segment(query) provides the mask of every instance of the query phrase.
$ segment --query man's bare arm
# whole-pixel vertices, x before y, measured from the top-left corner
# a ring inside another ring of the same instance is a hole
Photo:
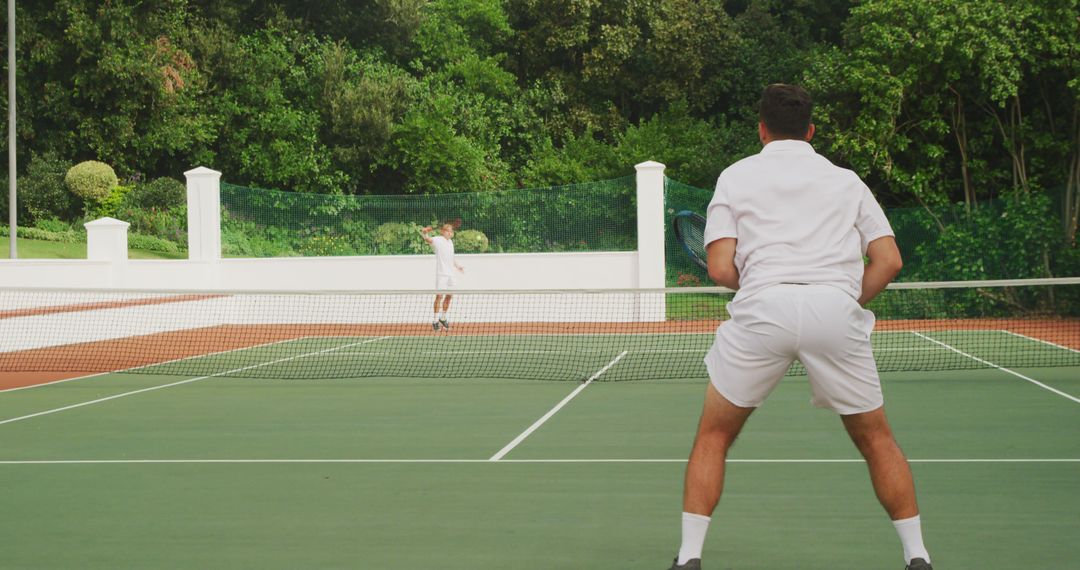
[[[870,262],[865,266],[861,294],[858,302],[864,306],[882,291],[899,273],[903,264],[900,252],[896,244],[895,238],[891,236],[884,236],[869,243],[867,250],[867,256]]]
[[[710,278],[717,284],[735,290],[739,289],[739,273],[734,261],[735,251],[737,242],[737,238],[724,238],[710,242],[706,247],[708,272]]]

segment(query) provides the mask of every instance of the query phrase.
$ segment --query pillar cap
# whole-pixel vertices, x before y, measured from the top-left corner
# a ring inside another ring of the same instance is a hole
[[[126,228],[130,226],[130,223],[109,217],[105,217],[86,223],[83,226],[88,228],[95,227],[119,227]]]
[[[667,167],[663,164],[658,162],[652,161],[647,161],[635,165],[635,167],[638,171],[649,170],[658,170],[662,171]]]
[[[193,169],[185,172],[185,176],[189,178],[196,177],[220,177],[222,173],[205,167],[200,166]]]

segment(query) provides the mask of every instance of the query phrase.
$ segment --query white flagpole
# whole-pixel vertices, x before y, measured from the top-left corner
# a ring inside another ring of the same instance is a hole
[[[10,230],[9,245],[10,259],[17,259],[17,228],[16,149],[16,92],[15,23],[15,0],[8,0],[7,4],[8,12],[8,125],[9,198],[9,226]]]

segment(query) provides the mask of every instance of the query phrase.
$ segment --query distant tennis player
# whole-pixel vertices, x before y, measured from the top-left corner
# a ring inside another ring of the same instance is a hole
[[[463,274],[464,268],[455,261],[453,238],[455,233],[453,224],[445,223],[440,228],[439,234],[433,237],[429,235],[432,231],[430,225],[421,229],[421,235],[426,242],[433,247],[436,259],[436,290],[442,292],[451,290],[456,286],[455,271]],[[452,295],[448,294],[437,294],[434,303],[434,318],[432,324],[433,330],[438,331],[441,325],[447,332],[450,327],[447,314],[451,303]]]
[[[672,569],[699,569],[707,528],[722,493],[727,453],[753,410],[764,402],[796,357],[806,366],[813,404],[835,411],[867,463],[874,491],[899,533],[907,570],[931,570],[930,556],[924,546],[911,470],[892,433],[883,408],[883,397],[869,339],[874,325],[874,314],[862,308],[896,276],[903,264],[889,222],[870,191],[854,172],[835,166],[812,149],[811,98],[801,87],[778,84],[765,88],[759,106],[759,137],[764,146],[760,153],[736,162],[721,173],[708,211],[705,235],[709,276],[718,284],[739,290],[728,308],[732,319],[720,326],[705,362],[711,380],[685,476],[681,547]],[[848,567],[840,556],[836,567]]]

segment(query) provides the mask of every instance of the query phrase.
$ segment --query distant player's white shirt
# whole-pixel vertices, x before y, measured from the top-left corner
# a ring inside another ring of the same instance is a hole
[[[738,239],[734,261],[740,276],[738,298],[744,298],[773,285],[788,282],[822,284],[838,287],[856,299],[860,296],[864,269],[863,257],[870,241],[894,235],[889,222],[868,188],[853,171],[838,167],[816,153],[808,142],[794,140],[772,141],[758,154],[740,160],[722,172],[708,210],[704,237],[706,245],[718,239],[732,237]]]
[[[454,270],[454,245],[452,241],[440,235],[433,237],[431,242],[436,258],[436,276],[453,276]]]

